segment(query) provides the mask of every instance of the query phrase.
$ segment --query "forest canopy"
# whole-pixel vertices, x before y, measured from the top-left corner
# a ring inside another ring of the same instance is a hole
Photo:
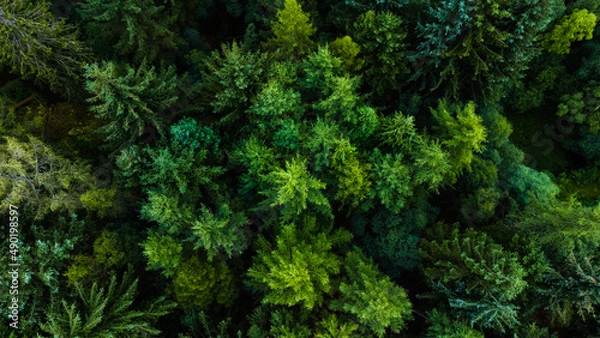
[[[600,334],[600,171],[600,2],[593,0],[275,0],[0,0],[0,212],[2,337],[252,337],[473,337],[591,337]]]

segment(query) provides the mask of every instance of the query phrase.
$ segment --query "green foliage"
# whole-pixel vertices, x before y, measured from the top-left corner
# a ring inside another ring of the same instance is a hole
[[[194,248],[197,249],[201,247],[206,250],[209,262],[218,254],[223,252],[230,258],[234,255],[242,252],[245,248],[245,237],[240,234],[241,228],[249,221],[242,212],[233,212],[228,205],[220,202],[217,212],[213,214],[206,206],[201,206],[198,217],[192,223],[193,240],[196,242]]]
[[[203,80],[203,89],[206,93],[207,98],[214,113],[229,113],[233,111],[243,111],[250,105],[250,100],[258,90],[263,80],[263,74],[265,73],[267,53],[254,53],[247,51],[235,42],[230,45],[224,45],[222,48],[222,54],[216,51],[212,53],[211,57],[205,60],[205,70]]]
[[[202,261],[194,256],[179,264],[172,281],[175,297],[178,303],[185,307],[196,306],[203,309],[206,309],[215,303],[223,305],[230,305],[234,300],[237,295],[237,289],[234,284],[233,275],[228,266],[222,262],[210,262]]]
[[[250,338],[274,338],[278,337],[301,338],[306,338],[311,337],[311,329],[306,325],[308,312],[305,308],[280,307],[276,308],[269,308],[265,304],[255,309],[250,318],[251,325],[247,335]]]
[[[331,54],[337,57],[341,60],[343,65],[345,69],[351,72],[355,72],[360,71],[364,64],[364,60],[357,57],[361,49],[359,45],[353,41],[351,37],[346,35],[346,36],[336,39],[330,43],[329,48],[331,50]]]
[[[307,170],[306,160],[296,156],[292,161],[286,161],[286,169],[277,168],[268,175],[267,179],[270,184],[270,189],[260,193],[268,197],[262,204],[269,207],[281,206],[281,214],[284,220],[290,220],[299,215],[308,208],[308,203],[317,210],[327,216],[331,216],[331,207],[328,200],[322,192],[326,185],[317,179],[311,176]]]
[[[552,270],[544,276],[544,285],[535,291],[539,294],[545,309],[549,314],[551,323],[560,326],[566,326],[570,324],[574,315],[578,315],[583,320],[596,318],[595,311],[600,304],[600,267],[597,262],[597,259],[587,256],[583,257],[570,252],[566,258],[566,262],[561,265],[560,270]]]
[[[552,201],[548,204],[532,203],[525,208],[521,214],[515,214],[510,218],[515,219],[515,226],[526,233],[528,238],[532,238],[543,247],[547,257],[556,264],[561,264],[571,251],[580,252],[585,255],[591,255],[600,245],[600,232],[597,225],[600,220],[600,207],[584,207],[577,201],[573,199],[566,201]]]
[[[323,46],[319,46],[318,50],[308,55],[308,56],[302,65],[302,69],[304,72],[304,76],[301,82],[301,86],[309,92],[310,99],[325,99],[331,92],[331,84],[333,79],[343,75],[342,61],[338,58],[333,56],[327,45]]]
[[[361,15],[354,24],[352,36],[361,49],[361,55],[364,60],[364,67],[362,71],[366,82],[372,87],[375,94],[381,95],[390,90],[397,90],[403,82],[402,77],[406,75],[409,71],[405,54],[406,45],[404,42],[407,34],[405,29],[402,25],[402,19],[398,16],[389,12],[377,13],[370,10]]]
[[[50,147],[34,137],[29,136],[26,141],[21,141],[15,138],[6,136],[0,147],[0,202],[3,212],[8,212],[9,204],[27,206],[31,207],[35,219],[41,219],[51,211],[60,210],[67,210],[71,212],[81,208],[79,197],[93,186],[94,180],[87,165],[80,162],[74,162],[55,154]]]
[[[477,325],[483,328],[492,328],[503,331],[507,328],[514,328],[518,323],[516,310],[519,308],[511,302],[525,289],[527,283],[524,279],[526,271],[520,263],[517,254],[505,251],[502,246],[494,242],[487,234],[469,228],[461,234],[456,226],[449,228],[439,223],[436,228],[428,232],[428,239],[421,240],[421,255],[426,263],[424,272],[431,286],[439,293],[447,297],[450,307],[470,320],[470,325]]]
[[[415,184],[425,184],[428,190],[435,190],[445,182],[446,177],[453,169],[450,162],[450,154],[442,148],[441,144],[437,140],[422,139],[416,146],[414,156],[414,180]]]
[[[85,29],[88,36],[95,45],[95,49],[107,57],[112,57],[105,51],[111,47],[118,53],[124,55],[133,55],[134,63],[139,63],[146,59],[152,63],[165,49],[173,49],[175,45],[175,36],[171,27],[176,17],[165,13],[165,6],[157,6],[154,0],[149,1],[139,0],[112,0],[108,1],[96,0],[90,0],[81,4],[80,12],[85,24]]]
[[[113,216],[117,214],[121,211],[121,207],[116,196],[117,191],[113,188],[97,188],[95,189],[89,190],[82,194],[79,198],[82,204],[87,210],[96,212],[99,217],[103,218],[109,216]]]
[[[447,314],[434,308],[429,314],[429,317],[432,323],[427,332],[427,338],[484,338],[482,333],[471,328],[466,321],[454,321],[449,318]]]
[[[338,274],[342,259],[332,252],[333,247],[350,240],[351,236],[347,231],[341,230],[319,232],[315,218],[306,218],[301,226],[293,224],[285,225],[281,228],[281,232],[277,237],[275,246],[271,244],[263,236],[258,239],[258,249],[252,266],[249,270],[250,284],[253,288],[264,293],[262,303],[267,304],[283,305],[292,306],[301,303],[306,309],[311,309],[323,303],[324,295],[333,293],[332,275]]]
[[[90,56],[88,51],[80,41],[74,28],[63,20],[56,18],[50,10],[50,3],[45,1],[39,1],[34,4],[24,0],[1,0],[0,5],[0,37],[0,65],[6,65],[14,72],[28,78],[34,78],[48,84],[53,91],[69,93],[77,89],[75,86],[80,78],[82,69],[82,64],[88,60]]]
[[[69,303],[64,299],[60,301],[54,300],[47,313],[46,321],[40,324],[40,328],[54,337],[68,338],[83,337],[110,337],[136,335],[157,335],[161,332],[153,327],[155,321],[160,317],[166,314],[177,304],[166,302],[164,297],[155,300],[140,310],[135,310],[131,308],[135,300],[138,280],[131,280],[131,271],[123,275],[121,283],[117,285],[116,276],[112,275],[108,289],[101,288],[94,282],[90,288],[86,290],[81,284],[76,284],[76,289],[80,302]]]
[[[561,98],[561,102],[558,107],[557,114],[559,116],[568,116],[569,120],[576,123],[589,125],[589,131],[595,134],[600,134],[600,110],[598,107],[600,103],[600,84],[596,81],[592,80],[586,84],[582,91],[572,94],[565,95]]]
[[[449,152],[449,160],[453,170],[450,173],[451,179],[454,183],[457,178],[465,168],[469,169],[474,158],[474,153],[481,152],[485,149],[484,144],[487,136],[486,129],[483,125],[482,118],[475,113],[475,106],[472,101],[463,106],[459,105],[449,105],[444,101],[440,101],[437,109],[431,109],[432,114],[437,121],[439,125],[437,129],[440,135],[441,142]]]
[[[167,277],[171,277],[175,272],[179,266],[183,247],[181,243],[171,236],[167,235],[162,235],[158,233],[152,233],[147,239],[146,241],[140,244],[144,249],[143,254],[148,259],[147,268],[149,270],[161,270],[162,274]]]
[[[149,67],[145,61],[136,69],[127,66],[119,67],[113,62],[94,63],[88,66],[84,75],[86,79],[86,90],[93,95],[88,101],[93,104],[90,109],[100,119],[107,120],[108,124],[99,129],[106,135],[106,141],[135,141],[139,139],[148,127],[154,128],[162,133],[163,123],[158,114],[172,105],[178,99],[174,94],[179,81],[173,66],[163,72],[156,72],[154,67]]]
[[[551,32],[547,33],[544,37],[543,43],[545,48],[549,51],[558,54],[569,54],[572,42],[592,39],[597,20],[596,15],[589,13],[587,9],[576,9],[569,15],[564,16],[558,24],[554,26]]]
[[[314,43],[310,38],[316,31],[311,22],[309,17],[302,9],[297,0],[285,0],[284,8],[277,12],[277,21],[272,22],[272,30],[275,37],[269,41],[269,45],[279,49],[283,55],[305,55],[314,47]]]
[[[330,305],[332,309],[338,309],[356,316],[359,323],[373,332],[379,337],[383,337],[387,330],[397,333],[406,326],[405,322],[412,318],[412,306],[404,289],[392,283],[389,277],[381,274],[371,260],[367,258],[359,251],[354,251],[347,254],[345,265],[345,269],[348,276],[348,283],[342,282],[339,287],[342,296],[332,301]]]
[[[407,164],[403,163],[403,157],[400,153],[392,154],[383,154],[377,150],[373,154],[373,169],[374,183],[372,193],[380,199],[382,204],[393,212],[398,213],[403,208],[406,203],[408,198],[413,195],[413,186],[411,181],[410,170]]]
[[[457,0],[437,0],[430,3],[424,22],[417,25],[417,31],[422,40],[418,47],[419,53],[414,59],[423,65],[417,71],[414,77],[422,76],[426,80],[424,85],[432,91],[440,89],[442,96],[450,96],[454,99],[475,99],[488,102],[492,102],[502,97],[505,89],[523,76],[522,70],[527,67],[528,62],[539,53],[533,51],[537,37],[560,12],[562,0],[531,0],[515,2],[500,0],[483,1]],[[469,83],[478,83],[477,88],[473,88]]]
[[[314,335],[315,338],[348,338],[357,337],[359,334],[355,333],[358,329],[358,325],[354,323],[350,323],[339,320],[335,314],[331,314],[319,322],[318,325],[320,328]]]
[[[241,164],[247,168],[247,171],[241,175],[240,180],[242,183],[242,191],[245,193],[254,189],[260,191],[264,191],[269,185],[267,175],[272,172],[277,166],[277,159],[274,150],[268,147],[258,138],[253,136],[242,144],[234,153],[234,158],[236,162]]]
[[[523,165],[519,165],[509,179],[508,183],[511,188],[515,190],[515,199],[519,202],[528,205],[534,198],[544,204],[548,204],[560,191],[547,174],[539,172]]]
[[[380,207],[372,217],[355,216],[352,221],[355,234],[362,239],[360,245],[369,257],[373,258],[378,264],[383,272],[393,278],[403,276],[405,271],[413,270],[420,262],[419,248],[420,230],[435,217],[435,210],[424,201],[419,200],[409,205],[397,215],[386,208]]]
[[[93,255],[77,255],[73,258],[73,262],[65,274],[68,280],[68,284],[72,285],[82,281],[90,280],[90,278],[101,277],[111,269],[122,265],[125,255],[122,243],[118,233],[105,230],[96,239],[93,244]]]

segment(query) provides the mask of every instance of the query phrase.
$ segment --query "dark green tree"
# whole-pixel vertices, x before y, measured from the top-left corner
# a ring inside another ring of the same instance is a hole
[[[112,0],[108,1],[94,0],[89,0],[80,5],[81,16],[85,23],[85,29],[88,37],[94,44],[95,49],[102,55],[109,57],[114,56],[105,51],[112,49],[118,54],[133,55],[134,62],[140,64],[144,59],[153,62],[163,50],[175,49],[175,35],[171,27],[177,17],[165,11],[165,6],[156,4],[154,0],[147,1],[141,0]]]
[[[551,21],[561,14],[562,0],[531,0],[516,2],[500,0],[487,1],[481,0],[436,0],[431,3],[424,20],[417,28],[421,40],[415,60],[418,67],[414,77],[424,77],[426,87],[431,91],[440,91],[442,96],[449,96],[454,99],[492,102],[502,97],[505,91],[524,75],[522,71],[539,52],[536,48],[536,41]]]
[[[358,55],[364,60],[363,72],[365,82],[370,85],[374,93],[380,97],[389,92],[398,89],[404,83],[403,78],[409,73],[408,62],[406,56],[406,45],[404,41],[407,35],[400,17],[390,12],[377,13],[373,10],[369,10],[361,15],[354,24],[352,37],[362,50]]]
[[[469,320],[470,325],[476,325],[482,328],[493,328],[500,331],[516,328],[519,323],[518,308],[514,301],[524,290],[528,283],[524,279],[527,272],[520,262],[517,254],[505,251],[502,246],[496,243],[486,234],[477,230],[469,229],[460,233],[457,226],[449,227],[439,224],[434,228],[429,230],[427,238],[421,241],[421,255],[424,261],[424,272],[430,284],[437,293],[446,297],[451,308],[465,319]]]
[[[156,72],[154,67],[149,67],[145,61],[136,69],[126,66],[120,66],[112,62],[101,62],[88,65],[85,75],[87,91],[94,96],[87,100],[94,105],[89,108],[99,118],[109,122],[99,130],[106,135],[105,139],[110,142],[114,141],[121,142],[126,141],[133,142],[139,139],[148,127],[163,132],[163,122],[158,115],[172,105],[177,99],[175,92],[179,80],[175,73],[175,69],[171,67],[165,71]]]

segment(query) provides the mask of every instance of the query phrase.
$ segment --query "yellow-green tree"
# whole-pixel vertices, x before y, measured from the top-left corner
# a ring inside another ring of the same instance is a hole
[[[316,31],[312,24],[308,15],[302,9],[297,0],[285,0],[284,8],[277,12],[277,21],[272,23],[272,30],[275,37],[269,41],[269,45],[279,49],[285,55],[303,55],[313,49],[315,44],[310,38]]]

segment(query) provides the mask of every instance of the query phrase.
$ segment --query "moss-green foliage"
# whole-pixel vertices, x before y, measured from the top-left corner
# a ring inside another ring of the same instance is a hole
[[[185,307],[195,306],[206,309],[215,303],[222,305],[230,305],[234,300],[237,295],[237,289],[235,285],[232,273],[228,266],[222,262],[207,262],[194,256],[180,263],[173,277],[172,281],[175,298],[179,304]]]
[[[9,204],[28,207],[36,219],[41,219],[51,211],[60,210],[76,211],[82,207],[79,197],[94,186],[94,178],[91,174],[89,166],[79,161],[72,161],[56,154],[48,145],[30,135],[25,141],[12,137],[5,137],[0,146],[0,205],[3,213],[8,211]]]
[[[115,188],[98,188],[87,191],[79,197],[82,204],[87,210],[95,212],[102,218],[108,216],[117,214],[121,211],[121,207],[118,203],[117,192]]]
[[[342,282],[339,287],[341,297],[333,301],[329,307],[357,316],[358,322],[379,337],[383,337],[388,330],[397,333],[405,327],[408,320],[412,319],[412,306],[404,289],[394,284],[388,277],[381,274],[373,263],[359,251],[348,252],[345,263],[345,270],[348,275],[348,282]]]
[[[589,13],[587,9],[575,9],[572,13],[563,17],[560,21],[544,38],[544,47],[551,52],[559,54],[569,54],[572,42],[592,39],[594,29],[596,25],[597,21],[596,15]]]
[[[341,258],[332,251],[333,247],[350,240],[351,236],[347,231],[340,230],[332,231],[320,231],[315,218],[308,217],[301,225],[291,224],[283,226],[280,233],[277,237],[275,246],[262,237],[258,239],[258,250],[253,265],[248,272],[251,287],[264,293],[262,303],[267,304],[274,304],[291,306],[299,304],[308,309],[312,308],[321,304],[326,294],[330,294],[334,291],[332,283],[332,275],[338,274],[341,264]]]
[[[325,318],[318,323],[321,328],[314,334],[315,338],[348,338],[357,337],[358,324],[345,322],[340,320],[335,314],[332,314]]]
[[[242,252],[245,247],[245,237],[241,234],[242,230],[241,228],[249,221],[242,212],[233,212],[227,204],[221,203],[214,215],[206,206],[202,206],[198,212],[198,216],[192,223],[192,231],[194,236],[195,244],[194,249],[202,248],[207,251],[208,260],[212,260],[214,256],[222,252],[229,257]]]
[[[360,52],[360,45],[353,41],[351,37],[347,35],[341,38],[338,38],[331,42],[329,46],[332,54],[342,60],[342,64],[348,71],[355,72],[360,71],[364,64],[364,60],[357,57]]]
[[[312,24],[308,15],[304,12],[297,0],[285,0],[283,8],[276,13],[277,20],[272,23],[272,30],[275,37],[267,43],[274,48],[278,48],[283,55],[303,55],[308,53],[316,44],[310,38],[316,31]]]
[[[50,10],[50,2],[42,1],[33,4],[23,0],[3,0],[0,4],[2,8],[0,15],[0,35],[4,38],[0,39],[0,65],[7,66],[14,72],[50,85],[54,91],[64,93],[65,89],[69,93],[78,89],[75,85],[81,77],[81,68],[83,63],[89,60],[89,52],[81,42],[75,29],[64,21],[55,17]]]
[[[128,66],[120,66],[112,62],[95,63],[88,65],[85,75],[87,91],[93,95],[88,101],[93,104],[90,109],[99,118],[107,121],[107,124],[100,129],[106,136],[106,141],[129,142],[138,141],[148,127],[163,133],[163,123],[158,114],[168,108],[177,100],[177,96],[174,95],[178,82],[174,67],[158,72],[144,61],[138,68],[132,68]]]
[[[542,245],[547,256],[554,262],[561,262],[572,251],[580,252],[587,255],[595,250],[600,244],[600,232],[597,225],[600,220],[600,210],[599,206],[585,207],[575,200],[571,199],[567,201],[553,201],[546,205],[539,203],[532,203],[525,208],[515,225],[522,231],[529,234],[528,238],[535,238],[536,242]]]
[[[290,220],[299,215],[308,208],[309,202],[311,207],[319,211],[325,215],[331,215],[331,207],[325,195],[321,192],[327,185],[311,176],[306,167],[306,161],[299,157],[295,157],[292,161],[286,163],[286,169],[278,168],[269,174],[267,180],[271,188],[261,193],[267,197],[263,204],[269,207],[280,207],[282,216],[284,220]]]
[[[558,107],[557,114],[559,116],[567,116],[573,122],[580,124],[587,124],[591,133],[600,134],[600,110],[597,108],[600,103],[600,86],[597,81],[592,80],[586,84],[582,91],[572,94],[565,95],[561,98],[561,102]]]
[[[101,277],[110,272],[114,273],[114,269],[123,265],[125,254],[122,241],[119,237],[118,233],[112,231],[104,230],[95,240],[93,244],[93,255],[77,255],[73,257],[73,262],[64,275],[66,276],[70,285],[73,285],[79,282]]]
[[[144,255],[147,257],[148,261],[147,269],[152,270],[161,270],[162,274],[168,277],[172,276],[175,272],[180,264],[183,245],[174,238],[168,235],[163,235],[156,233],[152,233],[142,245],[144,249]]]

